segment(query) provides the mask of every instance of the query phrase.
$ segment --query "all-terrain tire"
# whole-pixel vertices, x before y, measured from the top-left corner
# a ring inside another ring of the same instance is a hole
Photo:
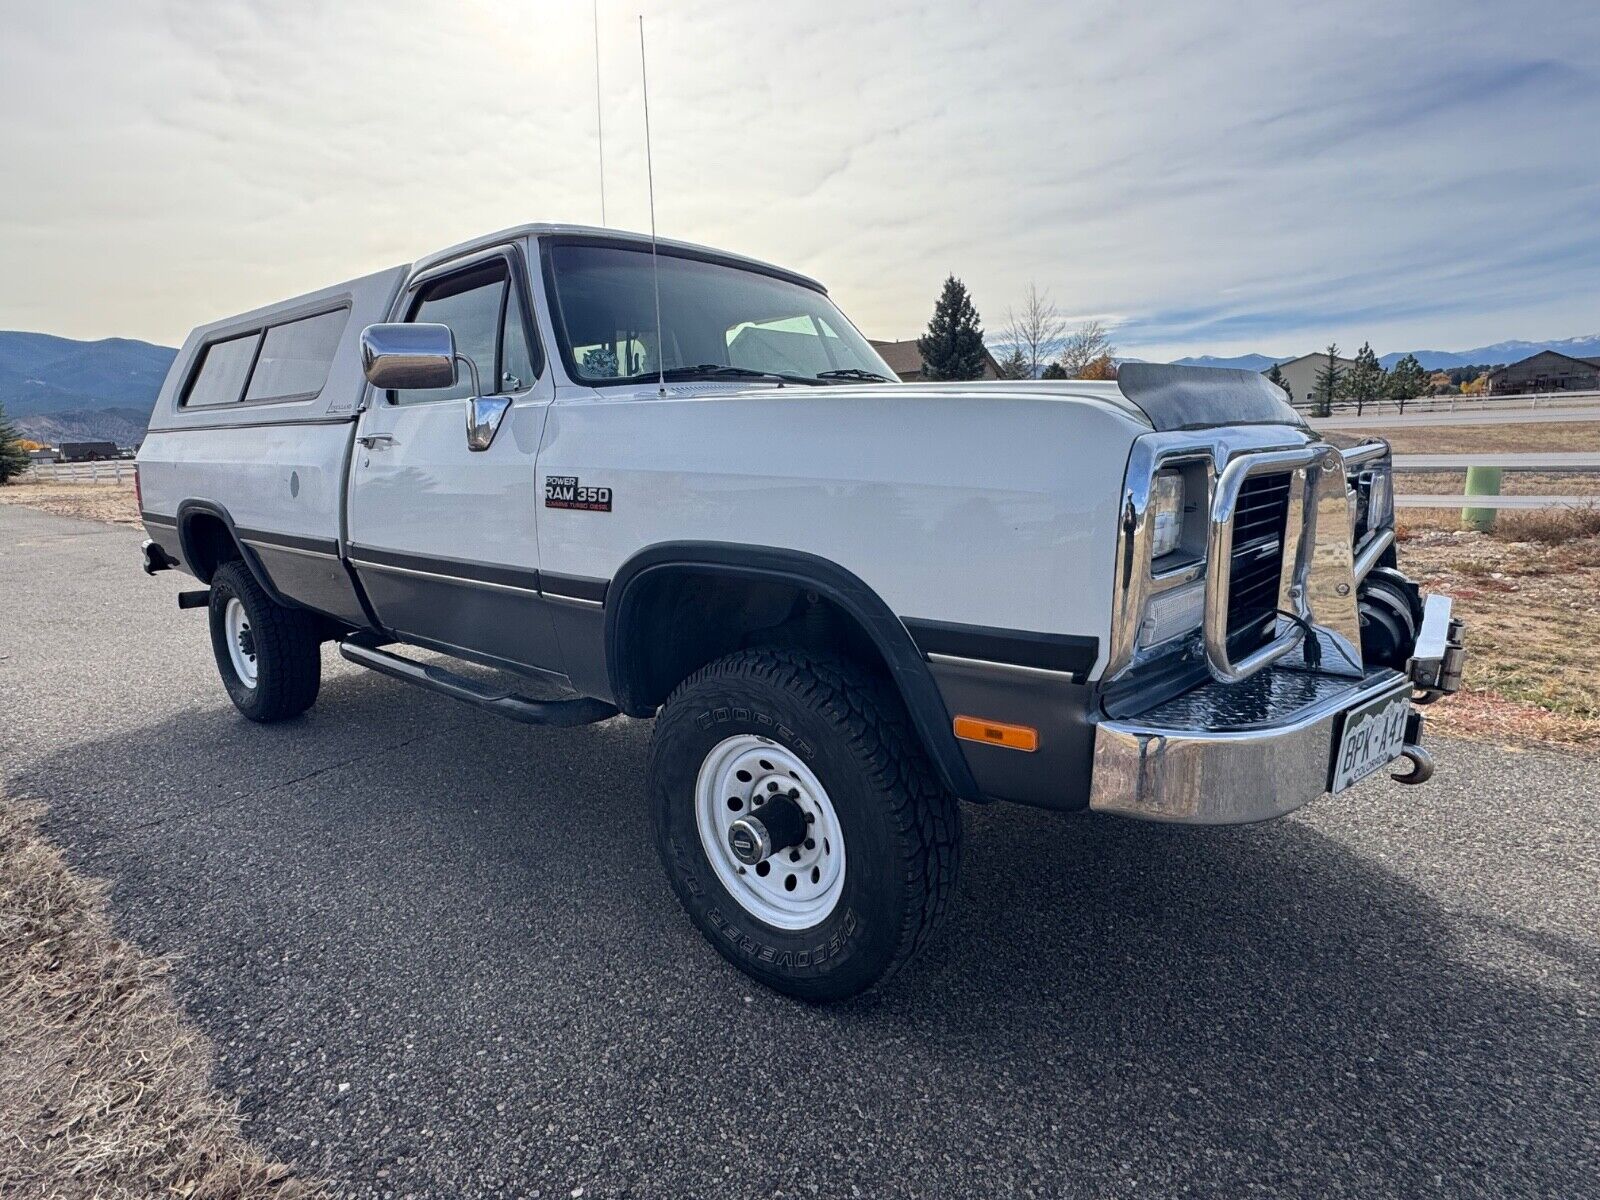
[[[841,1000],[883,983],[924,947],[945,915],[956,881],[960,842],[958,802],[938,782],[897,695],[879,679],[846,662],[800,649],[755,648],[731,654],[697,671],[674,691],[658,714],[649,761],[648,785],[658,849],[672,885],[689,916],[724,957],[761,983],[811,1002]],[[747,740],[750,734],[788,751],[798,771],[819,781],[847,850],[840,889],[831,911],[807,928],[783,928],[760,919],[712,865],[702,828],[697,783],[723,747]]]
[[[301,714],[315,702],[320,688],[321,654],[316,618],[307,611],[285,607],[270,598],[243,562],[234,558],[218,568],[211,579],[209,609],[210,633],[217,666],[228,694],[241,713],[251,720],[268,724]],[[247,680],[236,666],[230,640],[239,641],[239,634],[228,629],[228,613],[232,602],[242,605],[246,642],[255,670],[255,679]]]

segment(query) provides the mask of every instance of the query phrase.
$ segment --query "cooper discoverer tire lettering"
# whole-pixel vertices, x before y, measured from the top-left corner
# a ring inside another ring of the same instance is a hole
[[[658,848],[671,883],[690,917],[721,954],[745,972],[779,991],[812,1001],[840,1000],[882,983],[923,947],[944,916],[957,872],[960,839],[957,801],[938,784],[895,694],[876,679],[849,663],[797,649],[752,649],[734,653],[701,669],[674,690],[658,717],[650,756],[648,784]],[[805,838],[794,838],[757,866],[750,867],[722,841],[736,818],[760,802],[797,805],[808,822]]]

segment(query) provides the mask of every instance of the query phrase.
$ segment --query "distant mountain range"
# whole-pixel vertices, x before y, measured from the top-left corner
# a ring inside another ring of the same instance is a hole
[[[0,403],[24,437],[55,444],[63,440],[106,439],[130,445],[142,439],[150,413],[176,350],[122,337],[83,342],[39,333],[0,331]]]
[[[1177,365],[1243,369],[1260,372],[1266,370],[1276,363],[1290,361],[1286,358],[1275,358],[1259,354],[1252,353],[1233,357],[1221,357],[1206,355],[1173,360],[1173,365]]]
[[[1600,357],[1600,335],[1547,341],[1510,340],[1459,352],[1421,350],[1392,352],[1379,357],[1380,364],[1389,370],[1408,353],[1413,354],[1424,369],[1432,371],[1487,364],[1504,364],[1517,361],[1544,350],[1553,350],[1576,358]],[[1297,356],[1274,357],[1253,353],[1232,357],[1199,356],[1173,360],[1178,365],[1229,367],[1263,371],[1277,363],[1286,362]],[[1342,356],[1353,356],[1355,347],[1342,347]]]

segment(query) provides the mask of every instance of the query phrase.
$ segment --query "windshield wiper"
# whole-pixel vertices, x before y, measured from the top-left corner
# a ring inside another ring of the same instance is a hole
[[[773,380],[783,383],[794,383],[817,387],[821,381],[817,378],[806,376],[764,371],[725,364],[708,363],[691,366],[680,366],[667,368],[659,374],[665,379],[682,380],[728,378],[740,378]]]
[[[878,382],[890,382],[887,378],[877,373],[857,368],[843,368],[819,372],[816,378],[824,380],[852,380]]]

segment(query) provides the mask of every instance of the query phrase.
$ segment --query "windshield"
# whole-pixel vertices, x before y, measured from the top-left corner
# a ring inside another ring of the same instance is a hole
[[[867,377],[897,378],[879,356],[822,292],[759,272],[666,253],[658,255],[663,350],[658,359],[652,257],[648,247],[555,242],[548,251],[560,328],[561,351],[573,380],[591,384],[649,381],[661,370],[676,377],[775,376],[798,381],[857,382]]]

